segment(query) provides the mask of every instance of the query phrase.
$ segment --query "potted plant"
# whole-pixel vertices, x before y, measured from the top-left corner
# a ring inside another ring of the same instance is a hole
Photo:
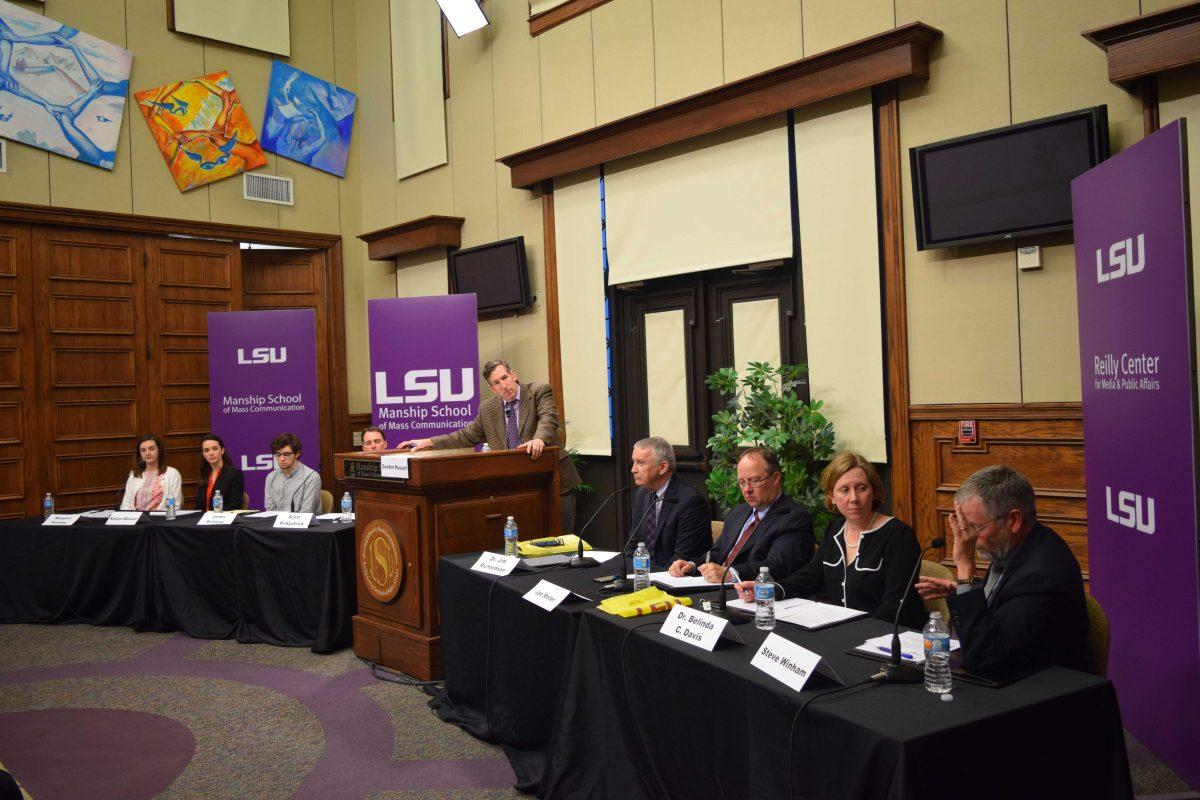
[[[820,400],[802,401],[795,390],[805,382],[806,364],[785,364],[777,367],[765,362],[751,362],[742,378],[733,367],[723,368],[707,377],[706,384],[726,398],[725,409],[712,416],[716,429],[707,444],[711,453],[711,470],[706,483],[710,497],[717,501],[723,513],[743,501],[737,485],[736,463],[742,451],[749,446],[766,446],[777,453],[783,473],[783,490],[809,512],[816,531],[822,531],[832,514],[825,509],[819,482],[821,470],[834,453],[835,438],[833,424],[819,412],[823,404]]]

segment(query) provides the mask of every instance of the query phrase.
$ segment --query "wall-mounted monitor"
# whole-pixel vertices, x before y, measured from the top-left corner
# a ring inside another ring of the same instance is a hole
[[[450,292],[456,294],[474,293],[477,297],[478,312],[481,317],[516,312],[528,308],[532,303],[529,287],[524,239],[520,236],[514,238],[452,252],[449,257]]]
[[[918,250],[992,240],[1020,238],[1072,228],[1071,181],[1109,156],[1109,147],[1106,105],[1095,107],[912,148],[910,156]]]

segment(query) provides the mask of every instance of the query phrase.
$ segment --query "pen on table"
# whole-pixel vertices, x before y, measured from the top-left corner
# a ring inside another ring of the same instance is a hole
[[[891,647],[877,646],[877,650],[883,653],[890,654],[892,653]],[[915,657],[910,654],[906,653],[901,653],[901,657],[905,659],[911,660]]]

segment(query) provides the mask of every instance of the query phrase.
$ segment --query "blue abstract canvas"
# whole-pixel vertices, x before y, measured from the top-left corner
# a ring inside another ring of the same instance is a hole
[[[276,60],[272,67],[261,142],[263,149],[344,178],[356,101],[354,93]]]
[[[0,0],[0,135],[106,169],[113,169],[133,55],[124,49],[56,21]]]

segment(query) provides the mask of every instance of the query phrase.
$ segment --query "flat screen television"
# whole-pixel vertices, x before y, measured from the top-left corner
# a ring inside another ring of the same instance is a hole
[[[1109,149],[1106,105],[1090,108],[912,148],[910,156],[918,250],[1000,239],[1012,239],[1068,229],[1072,226],[1070,181],[1108,157]]]
[[[477,295],[478,312],[481,317],[519,311],[528,308],[532,303],[529,287],[524,238],[518,237],[452,252],[449,257],[450,293],[459,294],[473,293]]]

